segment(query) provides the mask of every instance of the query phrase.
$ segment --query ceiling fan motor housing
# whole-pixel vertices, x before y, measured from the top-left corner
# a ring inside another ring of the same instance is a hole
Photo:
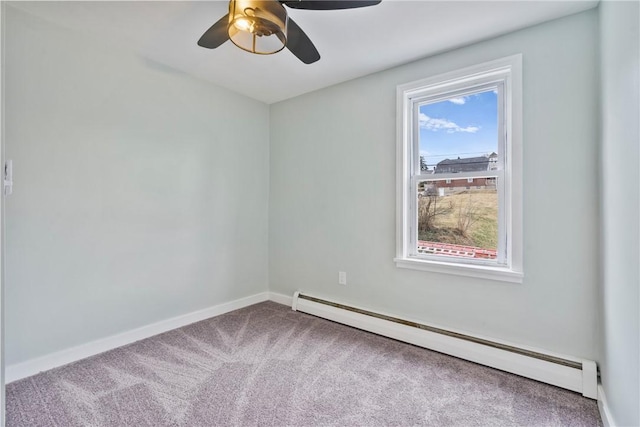
[[[238,47],[249,52],[259,54],[273,54],[283,49],[287,43],[287,29],[288,19],[286,10],[278,0],[231,0],[229,4],[229,14],[228,31],[229,39]]]

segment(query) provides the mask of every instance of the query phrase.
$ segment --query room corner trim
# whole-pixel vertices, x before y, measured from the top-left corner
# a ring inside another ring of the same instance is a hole
[[[252,305],[269,300],[270,292],[263,292],[224,303],[154,323],[104,338],[12,365],[6,366],[5,371],[5,380],[7,384],[39,373],[51,369],[61,366],[150,337],[162,333],[200,321]]]
[[[269,295],[268,299],[271,301],[284,305],[291,307],[293,302],[293,298],[291,296],[278,293],[274,292],[268,292]]]
[[[604,427],[613,427],[617,426],[610,411],[606,397],[604,389],[601,383],[599,383],[597,388],[598,392],[598,397],[597,402],[599,411]]]

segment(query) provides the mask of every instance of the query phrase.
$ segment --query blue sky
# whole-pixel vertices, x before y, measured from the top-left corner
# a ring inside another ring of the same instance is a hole
[[[480,156],[498,151],[497,124],[497,94],[492,90],[488,91],[420,106],[420,155],[424,157],[431,170],[440,160]]]

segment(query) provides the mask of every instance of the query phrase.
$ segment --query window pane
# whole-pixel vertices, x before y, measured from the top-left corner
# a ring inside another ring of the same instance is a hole
[[[450,173],[494,170],[498,168],[498,105],[497,88],[485,91],[435,102],[420,104],[419,109],[419,138],[420,174],[439,173]]]
[[[421,182],[418,186],[418,225],[417,248],[418,254],[431,254],[493,260],[497,258],[498,238],[498,208],[497,177],[484,177],[482,178],[473,178],[473,182],[469,183],[467,178],[447,180],[432,180]]]

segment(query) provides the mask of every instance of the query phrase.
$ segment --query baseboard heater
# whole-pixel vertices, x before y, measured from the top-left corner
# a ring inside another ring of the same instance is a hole
[[[292,310],[306,313],[429,349],[553,385],[577,392],[588,398],[597,399],[597,367],[594,361],[553,354],[535,349],[522,347],[427,325],[349,305],[330,301],[298,292],[293,295]]]

